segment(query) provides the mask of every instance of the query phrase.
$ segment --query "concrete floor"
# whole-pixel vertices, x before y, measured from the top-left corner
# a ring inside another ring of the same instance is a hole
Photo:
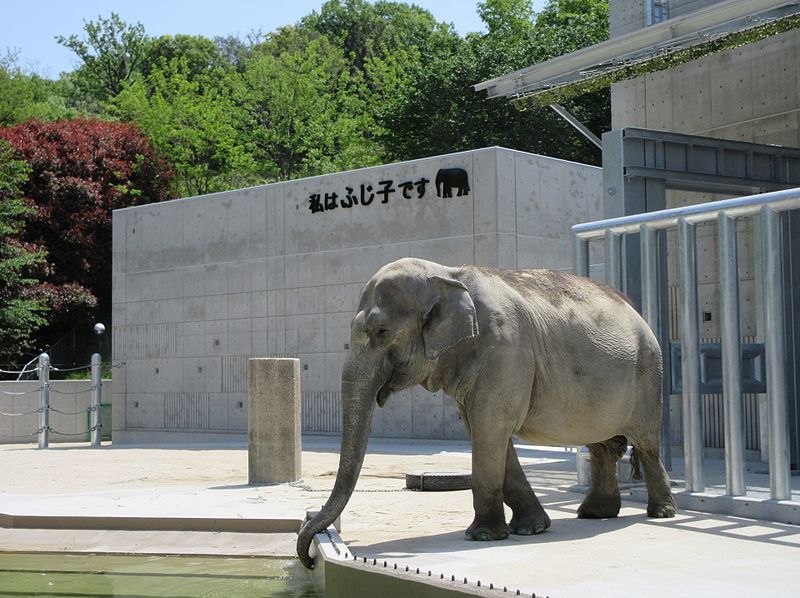
[[[491,543],[466,542],[462,532],[472,519],[471,492],[417,492],[405,490],[405,473],[414,470],[440,471],[470,469],[469,445],[462,443],[401,443],[373,442],[365,461],[358,487],[342,517],[342,537],[355,555],[448,577],[467,578],[470,586],[477,582],[527,594],[572,597],[592,595],[635,596],[699,595],[708,596],[791,596],[800,593],[800,526],[680,510],[674,520],[648,520],[642,502],[626,501],[618,518],[598,521],[578,520],[574,515],[583,495],[565,490],[575,483],[575,452],[519,445],[520,461],[554,523],[546,534]],[[28,529],[0,527],[0,551],[66,551],[293,556],[294,533],[252,533],[266,520],[297,521],[323,504],[334,481],[339,445],[330,438],[307,438],[304,442],[302,483],[252,487],[247,485],[247,451],[244,445],[122,447],[109,445],[94,450],[79,445],[55,445],[47,451],[20,445],[0,445],[0,513],[49,526],[80,517],[82,526],[100,529]],[[144,524],[161,530],[105,531],[128,518],[148,518]],[[751,466],[747,483],[757,490],[767,485],[761,463]],[[720,485],[721,463],[706,460],[709,486]],[[674,471],[676,492],[681,489],[679,460]],[[800,501],[799,479],[794,476],[795,500]],[[239,531],[185,531],[199,529]]]

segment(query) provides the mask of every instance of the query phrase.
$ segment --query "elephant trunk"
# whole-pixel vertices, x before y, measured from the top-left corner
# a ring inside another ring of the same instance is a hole
[[[362,384],[354,384],[349,372],[352,368],[346,365],[343,375],[342,388],[342,435],[339,466],[336,479],[332,493],[323,507],[315,517],[305,524],[299,533],[297,543],[297,553],[302,563],[308,568],[313,568],[313,560],[309,555],[309,549],[314,535],[326,529],[342,513],[350,498],[356,485],[367,447],[370,425],[380,381],[371,379],[365,388],[358,388]]]

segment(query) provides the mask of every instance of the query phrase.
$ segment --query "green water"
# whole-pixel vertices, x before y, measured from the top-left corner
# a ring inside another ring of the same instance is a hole
[[[292,597],[309,598],[318,596],[309,573],[298,561],[252,557],[131,556],[64,554],[0,553],[0,597],[23,596],[50,597],[87,597],[104,596],[193,598],[198,597]]]

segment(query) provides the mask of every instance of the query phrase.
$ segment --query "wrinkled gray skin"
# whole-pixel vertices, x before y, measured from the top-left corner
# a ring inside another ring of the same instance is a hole
[[[345,507],[355,487],[365,453],[374,405],[383,406],[392,392],[420,384],[431,392],[442,389],[456,401],[471,438],[474,519],[464,534],[468,540],[500,540],[511,534],[529,535],[544,532],[551,522],[527,481],[512,443],[512,435],[540,445],[588,445],[591,456],[592,485],[577,513],[582,518],[616,517],[621,506],[615,466],[630,441],[644,470],[649,498],[647,510],[650,517],[674,517],[675,507],[667,475],[659,457],[662,367],[660,347],[646,323],[618,292],[590,280],[550,270],[505,271],[472,266],[453,268],[423,260],[406,258],[384,266],[365,286],[351,328],[350,351],[342,373],[343,426],[339,469],[332,494],[320,513],[301,530],[296,549],[305,566],[314,566],[308,552],[313,536],[331,524]],[[506,524],[503,502],[510,507],[514,516]]]

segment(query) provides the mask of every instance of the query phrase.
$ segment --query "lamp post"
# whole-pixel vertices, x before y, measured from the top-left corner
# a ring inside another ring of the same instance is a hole
[[[101,354],[101,338],[104,333],[106,329],[104,324],[98,322],[95,324],[93,329],[95,334],[97,337],[97,353]]]

